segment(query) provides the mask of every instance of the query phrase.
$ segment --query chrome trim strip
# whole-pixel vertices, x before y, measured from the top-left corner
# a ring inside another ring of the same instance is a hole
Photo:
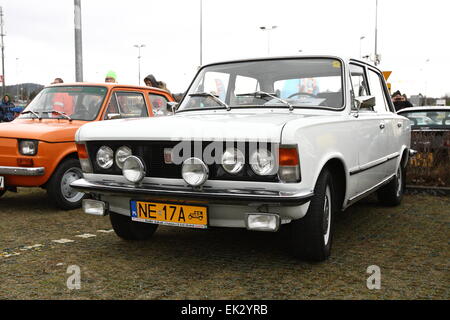
[[[184,201],[194,200],[209,203],[226,204],[230,205],[235,203],[254,204],[271,204],[283,206],[295,206],[304,204],[311,200],[314,194],[312,192],[305,194],[274,190],[224,189],[214,189],[202,190],[183,187],[157,187],[153,184],[143,184],[136,186],[128,184],[109,182],[106,184],[98,181],[92,182],[85,179],[80,179],[72,182],[71,187],[79,191],[112,195],[139,196],[137,195],[156,197],[164,199],[169,198]]]
[[[353,169],[349,171],[350,176],[353,175],[363,172],[383,164],[391,160],[398,158],[401,155],[397,152],[380,159],[379,159],[363,165],[356,169]]]
[[[14,167],[0,166],[0,174],[8,175],[23,176],[41,176],[45,174],[45,168],[43,167]]]

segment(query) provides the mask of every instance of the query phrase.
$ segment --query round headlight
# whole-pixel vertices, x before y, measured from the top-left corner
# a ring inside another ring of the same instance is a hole
[[[137,183],[141,181],[145,176],[145,168],[143,163],[138,157],[134,156],[130,156],[125,159],[125,160],[123,164],[122,172],[124,177],[129,181],[135,183]]]
[[[226,149],[222,156],[222,166],[226,172],[230,173],[231,174],[236,174],[240,172],[243,168],[245,163],[245,158],[242,152],[238,149],[233,148],[229,148],[227,149]]]
[[[114,152],[113,151],[110,147],[106,146],[102,146],[98,151],[96,157],[97,164],[103,169],[108,169],[112,167],[114,160],[113,161],[114,156]]]
[[[115,156],[116,165],[121,169],[123,168],[123,165],[126,159],[127,158],[132,155],[132,151],[129,147],[125,146],[123,146],[118,149],[117,150]]]
[[[197,158],[188,158],[183,162],[182,169],[182,176],[186,183],[192,186],[201,186],[207,180],[209,172],[208,168],[203,161]]]
[[[274,174],[276,160],[273,154],[268,150],[264,149],[260,149],[255,151],[250,158],[250,164],[253,171],[257,174],[263,176],[270,175]]]

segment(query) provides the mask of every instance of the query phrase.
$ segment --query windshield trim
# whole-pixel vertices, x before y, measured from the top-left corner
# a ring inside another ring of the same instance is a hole
[[[272,61],[283,60],[314,60],[318,59],[323,60],[323,59],[336,60],[341,63],[341,82],[343,102],[342,106],[340,108],[324,107],[300,107],[294,105],[294,109],[306,109],[329,110],[339,112],[345,110],[347,107],[347,99],[348,101],[347,92],[347,66],[343,58],[335,56],[305,56],[301,57],[284,57],[262,58],[229,61],[223,62],[213,63],[201,66],[197,72],[179,103],[181,106],[187,96],[189,99],[189,93],[195,81],[201,72],[206,68],[213,66],[230,64],[250,62]],[[191,111],[207,110],[211,110],[222,109],[220,108],[196,108],[194,109],[189,109],[177,110],[176,113]],[[243,106],[241,107],[235,107],[231,109],[233,110],[244,108],[256,108],[256,107]],[[273,108],[275,107],[270,107],[258,106],[257,108]],[[282,108],[288,109],[287,106],[282,106]]]
[[[80,121],[89,122],[94,121],[98,118],[100,113],[102,112],[105,101],[109,94],[109,90],[107,86],[95,85],[58,85],[56,86],[47,86],[42,89],[39,93],[29,104],[36,98],[46,89],[70,87],[97,88],[101,88],[106,89],[106,91],[104,95],[101,103],[99,109],[93,119],[88,120],[82,119],[74,119],[73,117],[71,121]],[[37,113],[42,117],[38,120],[59,119],[64,119],[69,120],[69,119],[62,117],[48,118],[44,118],[41,116],[41,112],[38,112],[34,111]],[[23,116],[21,113],[18,119],[35,119],[35,118]],[[22,112],[27,110],[27,109],[29,105],[22,111]]]

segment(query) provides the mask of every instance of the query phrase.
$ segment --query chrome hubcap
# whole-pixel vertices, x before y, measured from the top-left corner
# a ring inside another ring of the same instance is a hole
[[[324,213],[323,226],[323,231],[324,241],[325,245],[327,245],[329,240],[331,225],[331,194],[329,186],[327,186],[325,195],[323,213]]]
[[[64,174],[61,181],[61,188],[62,194],[67,201],[72,202],[77,202],[81,200],[84,194],[81,192],[79,192],[70,187],[70,184],[75,181],[81,178],[82,178],[82,174],[81,169],[77,168],[72,168],[68,170],[64,173]]]

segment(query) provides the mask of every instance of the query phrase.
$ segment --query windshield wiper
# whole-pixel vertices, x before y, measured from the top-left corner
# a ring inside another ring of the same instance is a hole
[[[294,109],[293,105],[291,104],[287,101],[283,99],[278,97],[274,94],[269,93],[262,91],[255,91],[257,92],[249,93],[238,94],[235,96],[253,96],[257,98],[259,97],[263,98],[264,97],[270,97],[288,106],[290,111],[293,111]]]
[[[45,111],[43,112],[50,113],[55,113],[60,115],[64,117],[70,121],[72,121],[72,118],[69,116],[64,112],[63,112],[56,110],[53,110],[49,111]]]
[[[222,106],[225,107],[229,112],[231,109],[232,108],[216,96],[210,93],[206,92],[199,92],[197,93],[192,93],[188,95],[191,96],[208,97],[210,97]]]
[[[37,113],[31,110],[26,110],[28,111],[24,111],[19,114],[30,114],[30,113],[34,115],[35,116],[40,120],[42,119],[40,115]]]

